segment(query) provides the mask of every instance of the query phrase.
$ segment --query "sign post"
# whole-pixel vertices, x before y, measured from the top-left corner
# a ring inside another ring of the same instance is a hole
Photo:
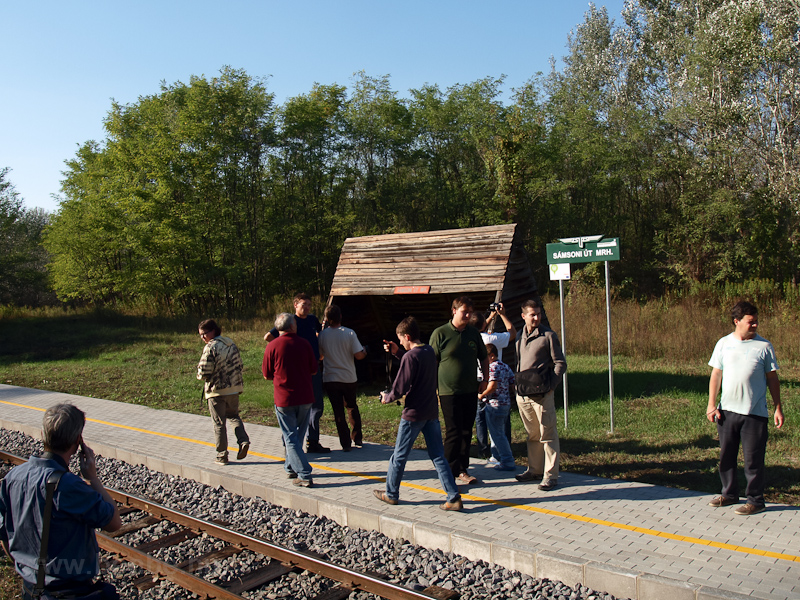
[[[564,302],[564,293],[563,280],[570,280],[571,271],[569,262],[568,263],[554,264],[549,265],[550,281],[559,280],[560,309],[561,331],[561,339],[562,351],[566,356],[566,340],[565,325]],[[565,430],[568,426],[568,374],[565,372],[563,380],[564,424]]]
[[[611,320],[610,307],[610,276],[609,261],[620,259],[620,249],[619,238],[612,238],[604,239],[602,235],[558,239],[560,243],[546,244],[547,262],[551,269],[551,279],[555,279],[552,275],[552,265],[597,262],[605,262],[605,275],[607,326],[607,337],[609,376],[610,419],[610,432],[614,433],[614,399]],[[560,279],[560,294],[562,329],[562,339],[564,334],[564,306],[562,282]],[[565,378],[564,382],[565,428],[567,416],[567,395]]]

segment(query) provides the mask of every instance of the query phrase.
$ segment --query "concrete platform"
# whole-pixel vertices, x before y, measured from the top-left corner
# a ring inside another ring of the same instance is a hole
[[[336,449],[327,455],[310,455],[315,485],[312,489],[297,489],[283,476],[280,431],[269,426],[246,425],[252,447],[247,459],[224,466],[214,465],[213,432],[211,418],[92,398],[0,385],[0,427],[39,437],[43,410],[58,402],[71,402],[87,412],[86,441],[100,454],[227,489],[248,496],[259,496],[276,504],[326,516],[343,525],[379,530],[387,535],[512,568],[534,576],[560,580],[569,585],[578,583],[625,598],[642,600],[800,599],[800,507],[769,504],[766,512],[748,517],[735,516],[733,506],[717,509],[706,506],[710,496],[689,491],[562,473],[556,490],[541,493],[534,484],[518,484],[511,473],[494,471],[480,462],[470,469],[484,484],[462,489],[466,511],[446,514],[435,507],[445,499],[426,451],[414,451],[407,466],[399,506],[383,505],[372,496],[372,488],[381,488],[392,448],[371,443],[347,453]],[[338,449],[338,440],[324,436],[323,445]]]

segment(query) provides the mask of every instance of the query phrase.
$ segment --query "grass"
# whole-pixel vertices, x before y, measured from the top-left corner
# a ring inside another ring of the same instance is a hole
[[[615,302],[612,313],[615,331],[614,384],[615,388],[614,433],[610,433],[607,360],[605,353],[605,309],[585,302],[568,305],[567,315],[569,406],[568,427],[564,427],[563,408],[558,411],[564,471],[637,481],[713,493],[718,491],[718,445],[714,426],[705,419],[709,369],[706,364],[715,340],[731,330],[717,310],[691,305],[664,307],[660,302],[643,306]],[[51,311],[46,314],[28,313],[0,316],[0,329],[5,343],[0,348],[0,382],[207,415],[195,369],[203,346],[196,332],[197,319],[144,318],[113,313]],[[774,341],[781,367],[781,389],[787,422],[781,431],[771,426],[767,457],[767,500],[800,505],[800,415],[798,411],[798,361],[790,347],[800,347],[786,330],[796,319],[790,312],[771,317],[762,315],[762,335]],[[276,426],[272,402],[272,386],[259,373],[264,346],[263,335],[273,324],[267,318],[222,322],[223,332],[237,341],[245,362],[245,391],[240,402],[243,418],[248,422]],[[383,406],[376,399],[383,382],[359,386],[365,440],[393,445],[401,407]],[[518,464],[525,464],[525,432],[517,413],[512,414],[512,445]],[[559,331],[557,300],[545,300],[554,330]],[[329,406],[322,421],[323,434],[336,435]]]

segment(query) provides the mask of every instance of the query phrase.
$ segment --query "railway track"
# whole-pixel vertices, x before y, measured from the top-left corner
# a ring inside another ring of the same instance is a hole
[[[126,522],[123,528],[112,534],[97,532],[98,545],[107,552],[150,573],[134,582],[138,589],[143,590],[156,585],[159,580],[165,579],[203,598],[217,598],[221,600],[243,599],[243,594],[292,574],[296,577],[312,574],[321,576],[337,583],[311,600],[338,600],[346,598],[354,592],[367,592],[388,600],[454,600],[460,596],[454,591],[434,586],[420,592],[386,581],[378,573],[363,573],[336,565],[313,553],[291,550],[233,530],[222,524],[205,521],[136,496],[110,489],[109,494],[119,505]],[[240,554],[248,550],[263,558],[258,566],[234,580],[221,585],[210,582],[195,574],[204,567]],[[220,542],[222,547],[174,564],[156,558],[153,554],[204,534]],[[166,522],[170,533],[134,546],[124,542],[119,538]],[[0,459],[13,464],[22,464],[26,459],[0,450]]]

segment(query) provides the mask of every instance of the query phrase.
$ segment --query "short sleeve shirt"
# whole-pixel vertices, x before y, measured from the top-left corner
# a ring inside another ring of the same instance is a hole
[[[719,369],[723,372],[720,408],[723,410],[745,415],[769,417],[766,398],[767,391],[766,374],[779,370],[774,349],[770,342],[758,335],[748,340],[739,340],[732,333],[718,340],[709,363],[711,367]]]
[[[510,395],[510,387],[514,380],[514,375],[510,367],[499,360],[492,362],[489,366],[489,380],[497,383],[493,395],[489,400],[489,404],[493,407],[497,407],[510,406],[511,402]]]
[[[364,350],[355,332],[350,328],[339,326],[325,328],[319,335],[319,348],[324,361],[323,382],[349,383],[357,382],[357,377],[354,359],[354,355]]]
[[[114,507],[103,499],[93,488],[76,475],[67,472],[62,476],[54,497],[46,572],[46,583],[87,580],[98,574],[98,547],[94,530],[106,526],[113,517]],[[24,580],[32,584],[36,582],[47,478],[55,470],[65,470],[66,466],[60,458],[31,457],[27,463],[13,468],[0,483],[0,536],[7,540],[17,571]]]

